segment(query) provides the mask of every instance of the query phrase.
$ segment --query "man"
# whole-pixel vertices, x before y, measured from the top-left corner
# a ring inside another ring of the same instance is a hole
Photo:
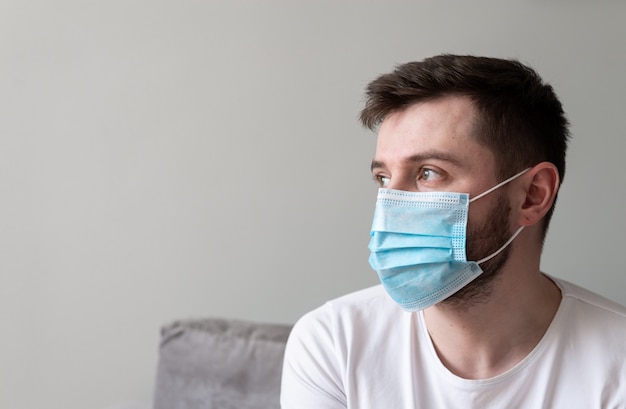
[[[568,123],[554,91],[531,69],[515,61],[467,56],[443,55],[403,65],[369,84],[366,104],[360,116],[364,125],[379,130],[372,172],[380,187],[372,228],[370,265],[376,270],[383,284],[333,300],[304,316],[293,329],[285,355],[281,400],[283,409],[382,408],[626,408],[626,309],[595,294],[540,271],[540,254],[565,168]]]

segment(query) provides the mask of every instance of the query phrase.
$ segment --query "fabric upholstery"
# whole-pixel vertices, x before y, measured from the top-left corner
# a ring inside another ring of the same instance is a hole
[[[178,321],[162,328],[154,403],[154,409],[279,409],[280,382],[285,344],[291,329],[289,325],[259,323],[208,318],[208,319]]]

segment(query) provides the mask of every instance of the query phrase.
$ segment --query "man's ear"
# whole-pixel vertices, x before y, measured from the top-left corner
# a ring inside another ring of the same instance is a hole
[[[521,183],[523,191],[520,192],[523,196],[521,201],[522,205],[519,209],[519,226],[530,226],[540,222],[550,209],[555,201],[559,186],[560,179],[558,170],[555,165],[549,162],[541,162],[524,174]]]

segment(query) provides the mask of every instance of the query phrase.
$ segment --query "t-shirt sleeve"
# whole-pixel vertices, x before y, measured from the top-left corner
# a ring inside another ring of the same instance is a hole
[[[346,398],[343,385],[341,359],[337,346],[333,318],[328,304],[303,316],[295,325],[290,335],[286,348],[283,368],[281,392],[281,409],[346,409]]]

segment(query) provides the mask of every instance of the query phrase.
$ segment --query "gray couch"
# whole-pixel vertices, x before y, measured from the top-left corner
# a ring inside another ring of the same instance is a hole
[[[219,319],[199,319],[195,320],[178,321],[162,327],[153,409],[279,409],[280,381],[285,344],[291,329],[290,325],[260,323]]]

